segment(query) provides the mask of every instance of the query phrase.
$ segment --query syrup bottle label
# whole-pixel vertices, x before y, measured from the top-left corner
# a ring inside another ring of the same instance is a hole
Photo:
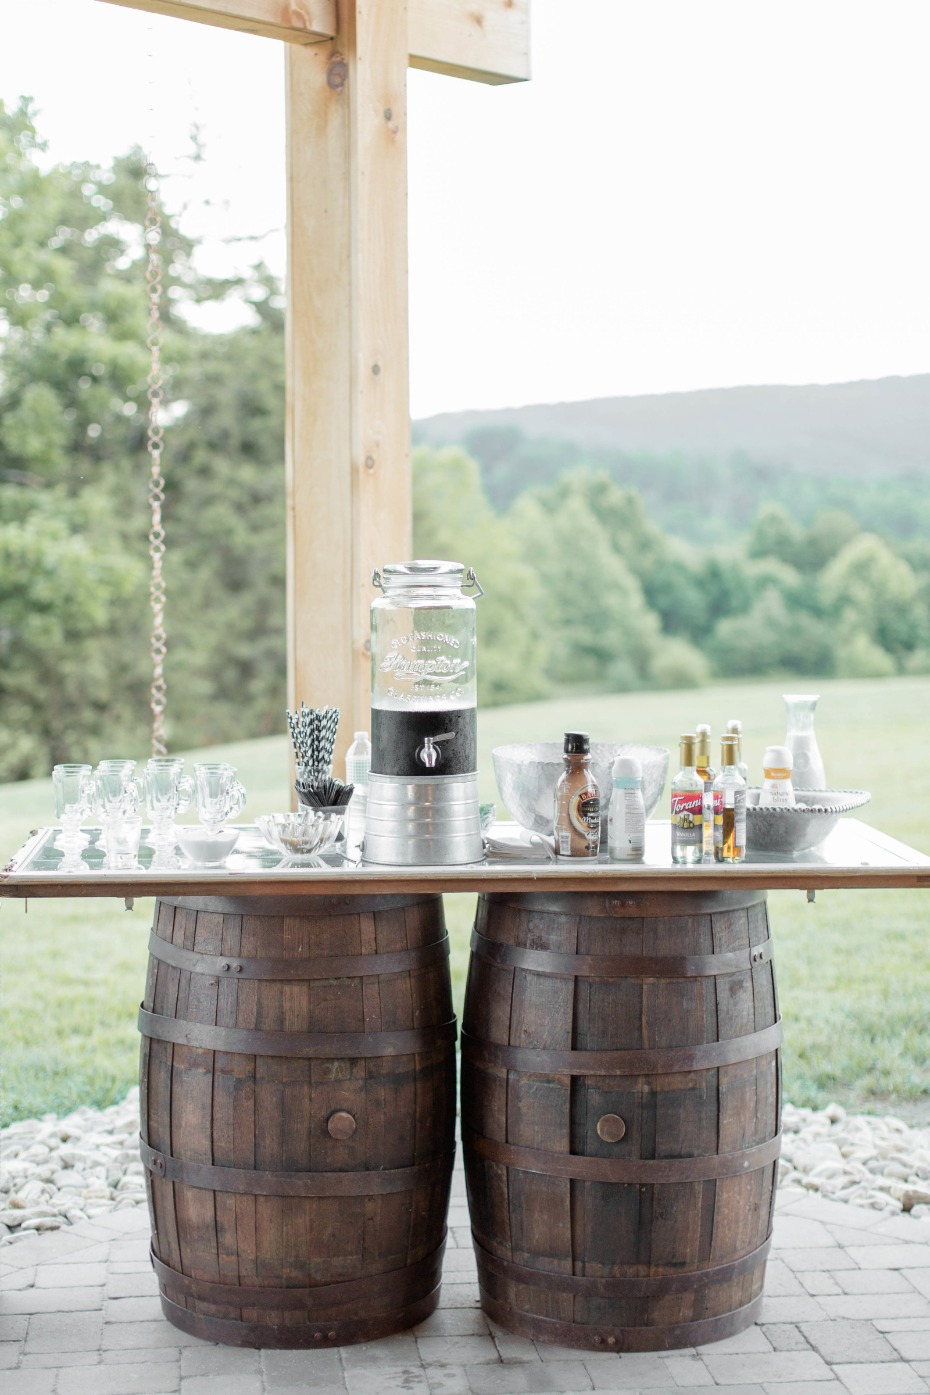
[[[571,795],[568,807],[570,821],[575,830],[587,838],[593,834],[599,838],[600,824],[600,798],[597,788],[589,786]]]
[[[688,845],[701,846],[703,842],[702,790],[689,791],[673,791],[671,797],[671,816],[673,841],[678,845]]]

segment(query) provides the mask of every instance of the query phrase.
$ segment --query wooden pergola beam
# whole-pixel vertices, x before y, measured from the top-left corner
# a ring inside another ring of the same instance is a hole
[[[529,80],[529,0],[408,0],[408,42],[410,67],[495,85]]]
[[[409,66],[495,85],[529,79],[528,0],[408,0],[407,39]],[[339,32],[339,0],[105,0],[109,3],[249,33],[299,45],[308,45],[333,40]],[[390,7],[394,0],[375,0]]]
[[[337,0],[105,0],[124,7],[168,16],[298,44],[314,44],[332,39],[337,31]]]

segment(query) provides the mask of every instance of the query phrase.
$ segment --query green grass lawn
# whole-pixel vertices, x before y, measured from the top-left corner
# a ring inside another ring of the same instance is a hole
[[[919,891],[820,892],[811,906],[802,892],[778,892],[769,897],[782,1011],[785,1021],[785,1092],[795,1104],[822,1104],[833,1098],[853,1108],[930,1122],[930,897]],[[0,1030],[3,1038],[3,1120],[117,1100],[135,1078],[137,1052],[135,1014],[144,981],[151,901],[137,901],[131,914],[117,901],[32,900],[25,915],[22,901],[0,900]],[[868,788],[874,793],[863,819],[930,854],[930,750],[924,717],[930,709],[930,678],[820,683],[818,736],[831,786]],[[756,780],[763,747],[784,735],[782,688],[772,683],[744,683],[695,691],[567,698],[482,712],[479,722],[481,799],[495,799],[491,747],[510,740],[557,739],[569,727],[589,730],[596,739],[644,740],[676,749],[677,735],[703,719],[712,722],[715,739],[731,715],[743,718],[745,755]],[[243,818],[288,805],[287,742],[283,736],[216,748],[207,756],[235,762],[250,796]],[[34,826],[52,822],[50,780],[0,786],[0,861],[4,861]],[[474,897],[454,894],[445,898],[453,946],[453,980],[460,1013]]]

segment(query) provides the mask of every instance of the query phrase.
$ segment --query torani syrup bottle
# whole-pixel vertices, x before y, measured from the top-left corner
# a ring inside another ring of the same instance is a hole
[[[746,811],[747,785],[738,770],[738,737],[732,733],[721,737],[721,770],[714,783],[714,858],[716,862],[737,863],[745,860],[746,844]]]
[[[703,839],[703,856],[707,861],[713,858],[713,786],[716,772],[711,765],[711,728],[709,724],[698,724],[696,728],[696,745],[695,762],[697,770],[703,781],[702,819]]]
[[[597,858],[600,836],[600,793],[590,763],[590,739],[587,733],[567,732],[564,738],[563,752],[564,768],[556,786],[554,800],[555,851],[561,857],[584,858]]]
[[[703,861],[703,830],[702,811],[704,783],[696,769],[695,758],[696,738],[694,734],[685,734],[680,737],[680,770],[671,782],[671,856],[673,863],[694,864]]]

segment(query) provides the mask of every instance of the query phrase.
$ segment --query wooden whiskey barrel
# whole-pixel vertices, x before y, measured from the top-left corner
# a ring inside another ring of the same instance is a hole
[[[493,894],[479,897],[462,1032],[462,1136],[482,1304],[489,1317],[520,1335],[593,1350],[638,1351],[684,1347],[729,1336],[753,1322],[759,1308],[773,1212],[780,1133],[779,1021],[764,892],[569,894]]]
[[[321,1347],[368,1341],[421,1322],[437,1305],[454,1146],[455,1054],[447,942],[440,895],[245,899],[160,899],[156,906],[145,997],[141,1011],[141,1131],[153,1231],[152,1254],[165,1314],[178,1328],[210,1340],[244,1346]]]

